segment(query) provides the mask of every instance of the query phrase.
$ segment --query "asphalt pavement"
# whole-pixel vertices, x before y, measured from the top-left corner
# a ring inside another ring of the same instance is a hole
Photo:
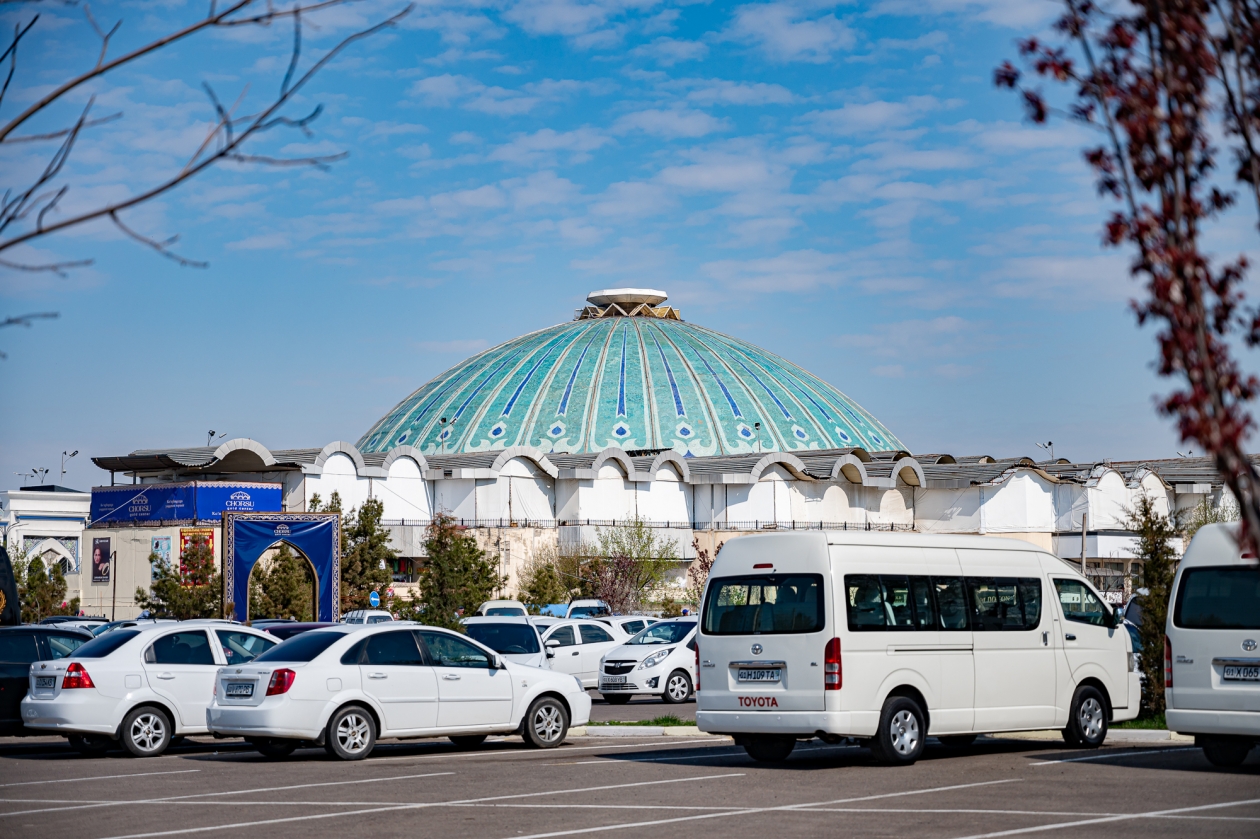
[[[620,705],[613,705],[606,702],[598,691],[591,690],[587,692],[592,699],[591,721],[596,723],[617,722],[627,722],[651,720],[661,716],[672,715],[683,721],[694,721],[696,710],[695,697],[681,704],[667,704],[658,697],[650,696],[636,696],[628,703]]]
[[[725,738],[571,738],[563,747],[545,751],[527,749],[518,738],[493,738],[476,751],[460,751],[443,739],[380,744],[368,760],[350,763],[333,760],[321,749],[300,750],[287,759],[268,760],[238,742],[193,738],[161,758],[140,760],[115,752],[100,758],[80,758],[56,738],[0,739],[0,836],[130,839],[201,835],[306,839],[316,836],[496,837],[518,839],[586,835],[723,835],[734,839],[826,835],[955,839],[1043,834],[1076,837],[1260,837],[1260,752],[1237,770],[1216,769],[1188,744],[1128,745],[1081,752],[1053,742],[983,739],[969,749],[948,749],[931,742],[924,758],[910,768],[876,766],[866,750],[851,746],[801,745],[783,765],[756,764]]]

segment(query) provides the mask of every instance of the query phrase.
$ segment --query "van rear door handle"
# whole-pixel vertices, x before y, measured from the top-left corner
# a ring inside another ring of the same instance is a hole
[[[1042,633],[1043,646],[1048,646],[1048,638],[1049,632],[1047,631]]]
[[[1069,641],[1076,641],[1077,639],[1075,634],[1069,634],[1065,634],[1065,639]]]

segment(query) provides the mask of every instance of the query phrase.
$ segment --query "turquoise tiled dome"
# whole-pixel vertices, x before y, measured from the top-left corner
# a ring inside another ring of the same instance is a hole
[[[763,451],[791,451],[859,446],[871,450],[901,449],[905,446],[874,417],[836,389],[788,361],[738,339],[677,319],[677,309],[626,308],[647,313],[626,317],[614,302],[609,308],[587,307],[580,319],[534,332],[489,349],[442,373],[398,404],[357,442],[362,452],[385,452],[398,445],[412,445],[427,454],[475,452],[530,445],[546,452],[596,452],[613,445],[629,450],[671,448],[688,457]],[[620,299],[608,292],[589,298],[602,303]]]

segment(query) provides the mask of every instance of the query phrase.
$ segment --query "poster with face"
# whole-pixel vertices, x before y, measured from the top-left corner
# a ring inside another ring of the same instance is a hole
[[[92,542],[92,583],[109,583],[111,571],[111,538],[94,538]]]
[[[151,555],[155,555],[158,559],[157,563],[151,563],[151,582],[156,576],[160,567],[169,567],[171,562],[171,553],[172,539],[168,536],[162,537],[151,537]]]

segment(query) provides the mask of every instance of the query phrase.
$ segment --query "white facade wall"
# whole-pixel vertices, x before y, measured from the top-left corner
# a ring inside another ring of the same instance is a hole
[[[314,495],[318,494],[322,503],[327,504],[335,491],[340,495],[342,511],[347,512],[362,505],[371,495],[371,478],[358,476],[355,462],[349,455],[340,452],[330,455],[324,465],[322,475],[306,475],[306,509],[309,510]]]
[[[428,521],[433,514],[429,485],[423,478],[419,464],[411,457],[400,457],[389,466],[388,479],[373,481],[373,495],[381,500],[383,507],[383,518],[391,520],[413,520]]]

